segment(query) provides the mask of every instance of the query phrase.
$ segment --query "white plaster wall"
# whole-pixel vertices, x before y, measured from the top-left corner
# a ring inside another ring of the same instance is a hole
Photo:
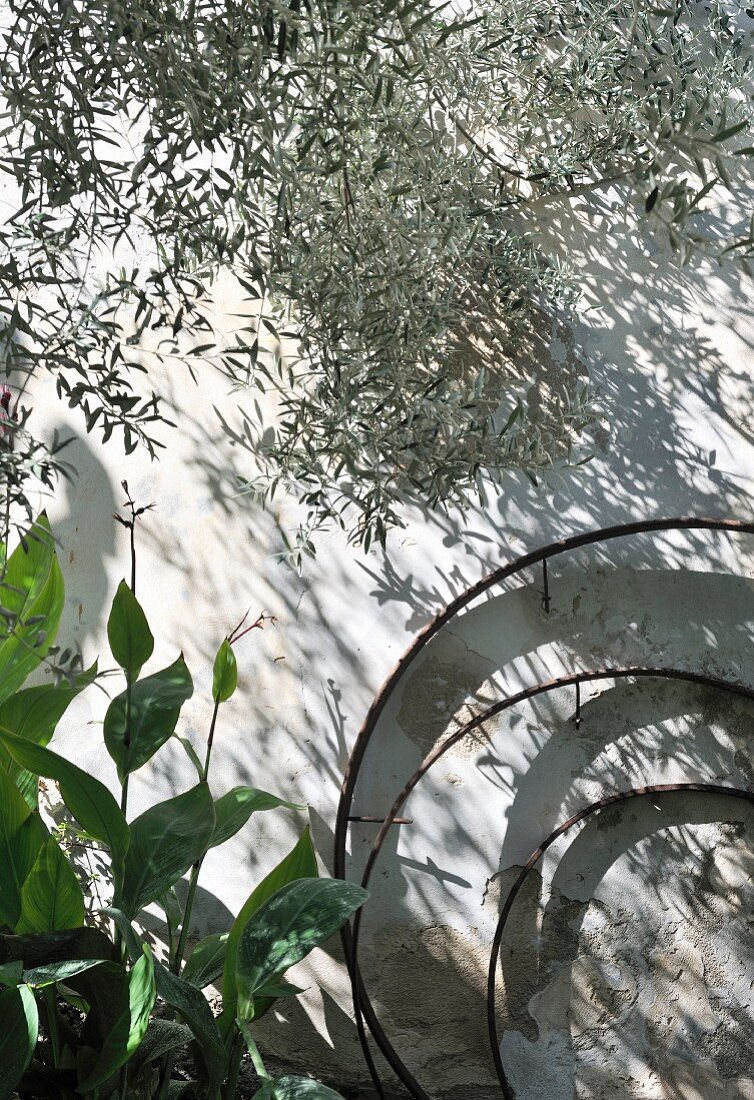
[[[240,691],[223,712],[215,747],[214,790],[245,781],[308,804],[319,851],[329,864],[339,783],[352,742],[374,693],[414,634],[443,604],[494,566],[554,538],[630,519],[690,514],[751,519],[754,469],[751,284],[733,268],[670,272],[667,259],[648,237],[611,235],[598,207],[576,221],[552,219],[553,238],[585,272],[585,314],[577,326],[552,334],[548,372],[586,363],[604,409],[591,463],[538,489],[516,474],[465,518],[410,513],[406,530],[392,535],[387,555],[353,553],[336,533],[324,537],[301,579],[278,563],[279,525],[293,527],[297,509],[287,500],[266,514],[247,499],[233,499],[234,473],[253,473],[253,456],[220,428],[213,405],[235,429],[255,397],[232,391],[209,366],[196,387],[178,362],[154,377],[178,424],[157,464],[83,436],[81,422],[41,382],[33,392],[36,424],[77,434],[69,454],[79,473],[47,506],[60,544],[68,594],[62,640],[79,642],[87,661],[104,652],[108,604],[129,563],[125,533],[113,520],[125,477],[138,503],[155,502],[139,533],[138,594],[156,635],[154,669],[184,651],[197,685],[182,730],[200,743],[208,727],[211,662],[219,641],[248,608],[276,615],[277,625],[250,634],[239,646]],[[493,1096],[481,993],[500,886],[554,825],[607,787],[687,778],[754,783],[750,717],[743,707],[682,685],[605,683],[584,694],[584,723],[574,730],[572,694],[559,692],[509,714],[481,739],[458,746],[417,789],[405,811],[415,820],[386,845],[365,924],[368,974],[391,1036],[433,1097]],[[751,909],[751,813],[727,806],[700,809],[691,801],[683,808],[643,809],[639,825],[616,817],[586,898],[576,885],[592,856],[557,883],[557,859],[543,866],[541,893],[517,927],[530,952],[556,891],[572,939],[544,939],[535,973],[503,974],[511,1004],[501,1001],[505,1049],[520,1096],[750,1097],[754,1084],[724,1043],[684,1038],[682,1025],[648,1028],[659,971],[649,956],[668,931],[676,884],[697,873],[696,903],[720,897],[722,938],[680,964],[689,979],[686,1014],[703,1004],[702,1035],[730,1032],[732,1011],[750,1045],[752,961],[737,933],[747,925],[736,906]],[[644,536],[572,556],[552,568],[553,613],[541,610],[539,576],[489,595],[439,636],[409,675],[385,716],[357,794],[357,813],[383,812],[419,759],[465,704],[496,697],[499,691],[617,658],[680,665],[752,682],[754,540],[717,535]],[[365,1081],[336,946],[312,960],[307,995],[264,1028],[263,1041],[282,1061],[325,1074],[344,1086]],[[292,846],[305,815],[261,814],[225,848],[209,853],[196,912],[199,932],[226,927],[257,879]],[[55,735],[58,746],[110,784],[116,779],[98,730],[106,700],[88,691]],[[133,813],[193,782],[180,746],[163,750],[131,783]],[[630,959],[620,957],[620,895],[644,929]],[[601,982],[625,992],[627,1028],[616,1006],[595,1010],[592,994]],[[722,886],[708,858],[718,844],[729,854]],[[354,863],[358,865],[372,831],[354,831]],[[713,949],[728,977],[710,985]],[[693,925],[694,905],[686,901],[680,937]]]

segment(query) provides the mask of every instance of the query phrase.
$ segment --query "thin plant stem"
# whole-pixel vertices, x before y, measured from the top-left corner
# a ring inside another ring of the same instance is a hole
[[[179,974],[184,956],[190,924],[190,920],[200,872],[204,856],[192,866],[186,902],[181,926],[181,930],[172,968],[175,974]]]
[[[44,998],[47,1016],[47,1021],[52,1049],[54,1067],[57,1067],[60,1059],[60,1042],[58,1025],[57,1006],[54,986],[47,986],[44,990]]]
[[[167,1095],[172,1075],[172,1071],[174,1062],[174,1052],[169,1052],[165,1057],[161,1068],[159,1088],[156,1096],[156,1100],[166,1100]]]
[[[131,740],[132,704],[132,694],[133,684],[130,672],[126,672],[125,724],[123,741],[125,753],[124,754],[126,766]],[[122,786],[121,801],[121,810],[124,816],[126,815],[128,800],[128,791],[130,774],[127,770]]]
[[[185,951],[195,897],[198,884],[198,880],[204,858],[203,854],[192,866],[187,897],[183,915],[179,940],[173,964],[174,973],[179,974]],[[215,700],[207,742],[207,748],[201,782],[207,782],[215,731],[220,704],[219,700]]]
[[[237,1088],[241,1061],[243,1054],[243,1041],[239,1033],[234,1040],[229,1059],[229,1065],[228,1072],[223,1092],[223,1100],[236,1100]]]
[[[147,509],[141,508],[137,510],[135,501],[132,498],[129,490],[127,480],[121,483],[127,498],[126,502],[131,512],[131,520],[126,520],[117,514],[115,518],[124,526],[129,530],[131,573],[130,588],[133,595],[136,596],[136,557],[135,534],[136,525],[138,517]]]
[[[135,503],[131,496],[127,483],[124,479],[122,486],[126,494],[128,505],[131,511],[131,521],[125,521],[118,517],[123,524],[128,528],[129,532],[131,567],[131,574],[130,587],[132,594],[136,596],[136,556],[135,533],[137,517],[137,512]],[[131,736],[132,681],[131,673],[126,672],[126,695],[124,745],[126,753],[130,746]],[[122,788],[121,803],[121,809],[125,817],[127,807],[128,795],[129,773],[126,773]]]
[[[254,1040],[249,1026],[247,1022],[242,1020],[238,1020],[237,1025],[249,1052],[255,1071],[260,1079],[265,1080],[270,1080],[270,1076],[265,1066],[260,1052]]]
[[[136,593],[136,563],[135,540],[135,519],[131,521],[130,530],[130,545],[131,567],[131,581],[130,585],[132,593],[135,597]]]
[[[220,703],[215,701],[208,737],[204,768],[201,781],[206,783],[208,775],[215,730]]]

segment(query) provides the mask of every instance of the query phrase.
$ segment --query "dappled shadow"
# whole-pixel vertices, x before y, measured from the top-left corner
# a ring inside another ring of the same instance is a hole
[[[680,953],[675,979],[686,964],[681,945],[688,941],[705,963],[690,989],[678,984],[674,1015],[679,1028],[705,989],[719,1016],[707,1027],[706,1098],[719,1079],[739,1097],[730,1075],[747,1076],[728,1033],[743,1027],[751,962],[746,960],[746,927],[731,929],[722,948],[710,938],[713,927],[728,927],[721,911],[733,896],[741,914],[751,908],[753,811],[734,800],[675,794],[608,811],[547,856],[547,889],[535,873],[517,902],[502,948],[498,1022],[520,1100],[530,1097],[697,1096],[682,1090],[696,1063],[687,1048],[664,1050],[647,990],[661,987],[668,954]],[[645,693],[643,684],[618,684],[584,705],[582,727],[577,735],[563,700],[554,700],[550,715],[532,713],[535,728],[547,731],[535,761],[550,778],[550,791],[527,790],[527,771],[515,777],[507,824],[481,783],[472,784],[467,771],[448,786],[429,780],[431,790],[412,794],[405,810],[414,820],[384,852],[370,886],[373,893],[359,959],[380,1020],[412,1072],[432,1096],[498,1095],[486,1033],[485,983],[491,939],[501,901],[533,847],[558,823],[596,797],[646,782],[667,781],[667,762],[672,760],[676,776],[750,786],[750,703],[720,691],[658,681]],[[612,959],[591,957],[610,942],[631,947],[633,1011],[622,1049],[610,1030],[626,1022],[625,997]],[[695,832],[670,827],[713,821],[740,821],[742,812],[750,830],[740,836],[727,826],[706,839],[707,856],[695,854]],[[525,731],[499,728],[486,753],[505,758]],[[408,853],[431,853],[447,873],[430,881]],[[568,770],[558,743],[562,737],[581,742],[579,771]],[[585,949],[578,932],[585,912],[598,914]],[[604,875],[622,855],[621,867],[610,880],[607,902],[598,892]],[[663,829],[657,850],[641,848],[640,838]],[[491,875],[494,818],[501,850]],[[664,1091],[669,1063],[680,1091]],[[583,1068],[582,1092],[573,1085],[578,1065]],[[431,802],[440,796],[443,804],[430,821]],[[645,772],[637,772],[636,758],[643,747]],[[624,1074],[638,1091],[620,1091]],[[565,1020],[556,1036],[552,1031],[557,1014]],[[561,776],[566,798],[553,784]],[[571,1035],[569,1020],[582,1021]],[[585,952],[571,967],[571,954]],[[625,875],[633,876],[630,898]]]
[[[537,226],[557,255],[583,270],[583,308],[576,320],[542,317],[538,338],[518,349],[533,376],[547,376],[553,385],[588,372],[599,415],[586,436],[582,455],[591,455],[588,465],[553,472],[536,488],[523,476],[510,472],[498,485],[486,484],[484,502],[467,515],[430,513],[413,552],[404,552],[400,537],[395,537],[378,563],[364,563],[375,596],[383,606],[393,601],[404,609],[407,627],[413,630],[480,575],[522,549],[591,528],[638,519],[683,514],[751,518],[754,468],[751,366],[754,331],[747,306],[752,281],[742,268],[700,261],[681,270],[673,269],[673,255],[659,246],[646,228],[616,234],[609,226],[616,219],[616,200],[592,198],[576,215],[556,209],[545,226]],[[425,553],[439,537],[448,553]]]
[[[746,929],[754,885],[754,812],[751,806],[729,798],[682,793],[648,796],[599,815],[551,857],[556,870],[543,890],[540,876],[522,913],[514,906],[511,934],[503,941],[501,1015],[505,1028],[501,1053],[517,1098],[560,1096],[599,1098],[745,1096],[751,1085],[752,1023],[748,989],[753,959]]]
[[[754,328],[744,305],[751,295],[745,273],[701,265],[677,274],[647,234],[628,232],[620,239],[608,231],[607,200],[594,200],[579,219],[547,211],[551,248],[581,265],[586,308],[574,322],[541,314],[529,339],[516,350],[515,370],[539,384],[574,384],[587,370],[602,414],[590,432],[591,463],[553,476],[537,487],[515,472],[484,488],[484,500],[463,517],[406,504],[407,530],[391,534],[386,554],[353,555],[338,533],[324,536],[302,579],[279,565],[276,555],[302,516],[294,502],[280,494],[268,510],[237,494],[239,478],[254,477],[267,409],[255,410],[255,397],[207,371],[189,388],[174,364],[164,372],[164,389],[178,427],[161,462],[151,468],[130,457],[119,468],[139,503],[156,502],[141,528],[141,598],[159,639],[155,662],[185,651],[197,685],[180,730],[201,746],[209,729],[212,658],[222,637],[248,609],[277,616],[277,624],[250,634],[238,648],[240,690],[223,711],[216,738],[212,793],[246,782],[310,804],[319,851],[327,857],[341,776],[357,729],[377,687],[413,633],[447,602],[492,567],[551,539],[615,522],[676,513],[752,518],[752,394],[749,375]],[[496,916],[490,881],[524,859],[550,826],[586,799],[630,778],[725,776],[751,781],[748,746],[700,692],[671,685],[603,683],[584,701],[582,726],[575,728],[572,691],[522,708],[457,747],[405,810],[415,823],[392,832],[381,858],[365,929],[365,965],[380,988],[379,1010],[413,1065],[425,1067],[441,1096],[497,1095],[482,1018],[485,960]],[[691,533],[629,538],[552,564],[552,613],[541,608],[541,572],[484,598],[437,637],[386,710],[357,793],[356,813],[380,814],[429,746],[457,721],[512,687],[616,658],[703,668],[733,678],[751,673],[753,542],[725,535]],[[322,999],[283,1006],[279,1041],[272,1017],[263,1036],[280,1065],[323,1069],[336,1082],[364,1080],[366,1074],[346,1017],[343,973],[335,948]],[[225,929],[253,885],[292,845],[306,818],[283,810],[258,816],[205,867],[201,930]],[[191,784],[192,768],[178,745],[168,747],[134,779],[131,796],[134,812]],[[108,516],[118,504],[93,491],[96,471],[71,489],[70,516],[99,514],[91,531],[74,532],[84,553],[109,555],[115,546]],[[375,835],[373,825],[353,827],[353,873]],[[85,621],[101,620],[104,594],[96,591],[84,603]],[[96,578],[102,562],[85,559],[77,583]]]
[[[402,810],[414,824],[390,831],[373,878],[360,959],[380,1019],[410,1068],[432,1096],[497,1093],[484,1022],[484,979],[501,887],[554,825],[603,794],[649,783],[698,780],[752,787],[751,702],[720,690],[661,680],[613,681],[608,678],[584,688],[578,725],[573,689],[561,689],[519,705],[456,742],[420,783]],[[441,630],[411,667],[387,705],[365,759],[356,794],[356,812],[384,813],[402,784],[434,746],[493,703],[521,688],[578,670],[647,664],[701,671],[733,682],[750,683],[754,584],[740,575],[703,571],[698,536],[664,535],[648,550],[643,538],[601,547],[562,561],[549,573],[553,607],[545,612],[536,576],[512,579],[500,595],[490,593]],[[522,1050],[552,1068],[536,1077],[543,1097],[570,1095],[561,1072],[573,1063],[571,1035],[556,1037],[565,1052],[559,1062],[548,1046],[542,1055],[530,1047],[540,1033],[529,1014],[539,968],[522,952],[502,960],[507,1000],[500,1009]],[[663,1092],[665,1060],[656,1053],[657,1035],[652,1031],[644,1049],[625,1053],[627,1066],[642,1058],[645,1074],[634,1095],[685,1097],[686,1079],[694,1068],[681,1050],[666,1075],[679,1082],[677,1092]],[[582,1041],[588,1084],[573,1096],[614,1096],[606,1083],[622,1066]],[[519,900],[522,943],[532,949],[543,930],[539,893]],[[348,877],[358,879],[373,837],[367,826],[352,826]],[[573,874],[559,911],[566,933],[590,896],[572,906],[585,882],[583,868]],[[704,1071],[710,1081],[729,1077],[721,1026]],[[719,568],[745,540],[735,537],[733,548],[714,536],[708,547]],[[628,867],[662,883],[661,864],[628,855]],[[647,913],[664,911],[649,877]],[[616,834],[628,851],[632,843],[630,827]],[[552,981],[561,964],[557,951],[551,958]],[[442,989],[453,989],[452,1008],[443,997]],[[620,565],[605,560],[616,547]],[[729,1026],[739,1008],[733,1003],[727,1018]],[[589,1092],[603,1073],[602,1091]],[[558,994],[568,1010],[570,991]],[[598,1038],[610,1044],[607,1024]],[[628,564],[637,548],[638,566]]]
[[[752,518],[749,363],[750,321],[738,312],[748,279],[741,271],[700,266],[670,273],[668,256],[638,233],[617,243],[597,202],[580,226],[565,218],[551,222],[554,244],[584,263],[587,311],[574,323],[540,317],[540,330],[523,354],[542,379],[581,378],[587,368],[602,414],[591,430],[590,463],[552,476],[537,488],[516,473],[485,487],[485,500],[464,517],[407,507],[408,531],[391,536],[386,552],[355,560],[337,536],[328,537],[301,579],[278,568],[273,555],[301,514],[284,496],[274,512],[264,512],[248,498],[239,513],[229,506],[240,477],[253,476],[259,436],[258,416],[244,394],[199,391],[191,408],[175,394],[176,412],[188,436],[187,456],[207,495],[207,527],[202,545],[150,527],[154,553],[219,603],[235,590],[242,614],[247,573],[228,576],[211,556],[225,541],[229,561],[248,553],[257,605],[278,615],[278,627],[253,641],[255,689],[221,743],[224,774],[254,782],[274,744],[287,794],[310,788],[299,766],[285,764],[303,758],[322,791],[314,804],[317,842],[323,852],[348,747],[377,686],[407,639],[447,602],[489,569],[553,538],[612,523],[677,514]],[[412,1068],[421,1067],[439,1097],[496,1095],[483,1019],[484,963],[492,933],[491,906],[481,904],[493,878],[524,859],[545,832],[572,808],[624,783],[737,776],[746,784],[747,745],[740,737],[734,745],[717,720],[701,721],[702,694],[682,685],[609,683],[592,686],[577,730],[572,691],[519,709],[453,749],[434,778],[417,789],[405,811],[415,824],[392,832],[381,857],[365,925],[364,966],[378,993],[378,1013]],[[354,812],[379,815],[430,745],[479,707],[522,685],[607,662],[673,664],[733,679],[750,676],[754,592],[746,576],[754,565],[753,541],[714,532],[631,537],[551,563],[552,611],[544,613],[539,570],[478,601],[436,638],[390,702],[361,776]],[[235,860],[280,838],[279,826],[265,820],[252,827],[229,857]],[[374,836],[374,825],[353,826],[350,877],[355,877]],[[350,1080],[364,1071],[357,1063],[343,1073]],[[272,713],[269,698],[287,701]]]

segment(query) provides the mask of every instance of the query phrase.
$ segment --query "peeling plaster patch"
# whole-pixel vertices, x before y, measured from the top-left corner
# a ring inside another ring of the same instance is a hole
[[[718,1100],[754,1099],[754,949],[751,914],[754,910],[754,814],[743,806],[740,821],[667,826],[631,843],[611,861],[587,901],[570,901],[540,878],[516,900],[499,959],[506,1006],[499,1013],[504,1063],[519,1100]],[[512,866],[489,881],[483,905],[497,907],[520,870]],[[626,824],[636,827],[636,814],[612,820],[617,840]],[[592,831],[599,863],[600,832]]]
[[[570,1030],[572,1036],[578,1037],[592,1030],[615,1026],[625,1018],[637,1000],[637,982],[627,969],[612,963],[586,957],[579,957],[570,965],[562,966],[547,987],[533,996],[529,1004],[530,1015],[538,1026],[540,1035],[545,1036],[552,1030]]]
[[[381,1021],[403,1060],[419,1080],[433,1082],[433,1089],[446,1100],[474,1097],[480,1100],[499,1100],[499,1088],[489,1048],[486,1017],[486,978],[490,946],[474,927],[463,933],[442,924],[421,929],[385,929],[377,933],[369,944],[362,947],[362,967],[367,987]]]
[[[501,1052],[508,1076],[517,1096],[524,1098],[529,1096],[538,1100],[564,1100],[569,1094],[563,1092],[563,1082],[572,1078],[575,1059],[569,1039],[564,1033],[552,1032],[540,1043],[533,1043],[518,1031],[506,1031],[501,1044]]]
[[[494,663],[469,649],[462,639],[448,632],[442,639],[443,658],[434,660],[412,678],[404,693],[397,719],[398,726],[426,753],[434,746],[440,736],[448,735],[494,701],[490,691],[479,691],[495,670]],[[473,740],[473,752],[477,751],[484,734],[480,729]],[[457,745],[450,753],[466,755]]]
[[[452,786],[462,786],[464,781],[461,777],[453,773],[446,773],[440,777],[440,782],[449,784]]]

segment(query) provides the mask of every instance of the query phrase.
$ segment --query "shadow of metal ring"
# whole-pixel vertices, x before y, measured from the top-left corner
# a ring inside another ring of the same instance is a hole
[[[365,865],[360,885],[368,886],[387,835],[409,796],[421,780],[452,746],[487,720],[520,703],[557,689],[605,679],[655,678],[694,683],[728,692],[754,701],[754,688],[686,670],[672,668],[631,666],[627,668],[608,668],[561,677],[528,688],[498,701],[459,729],[429,753],[401,790],[379,828]],[[368,1047],[364,1021],[388,1063],[414,1100],[432,1100],[414,1077],[398,1054],[379,1021],[364,983],[358,963],[358,955],[362,913],[361,909],[356,915],[349,939],[349,953],[347,957],[352,984],[357,1025],[371,1072],[380,1096],[385,1094]]]
[[[561,540],[522,556],[493,571],[459,595],[437,614],[414,639],[380,689],[371,705],[356,739],[345,771],[337,813],[334,840],[333,875],[345,879],[346,847],[350,821],[359,819],[352,814],[353,800],[359,771],[385,705],[412,662],[447,622],[485,591],[538,563],[543,564],[546,600],[549,594],[546,567],[547,561],[575,549],[637,534],[687,530],[716,531],[754,535],[754,523],[693,517],[682,517],[638,522],[599,529]],[[687,681],[713,687],[754,699],[754,689],[718,678],[674,668],[636,666],[628,668],[608,668],[566,676],[533,686],[500,701],[475,718],[430,752],[400,793],[386,817],[376,819],[381,823],[362,876],[362,885],[367,885],[387,834],[412,790],[431,767],[456,742],[490,718],[516,704],[552,690],[569,685],[576,686],[578,707],[581,683],[607,678],[654,677]],[[414,1100],[431,1100],[398,1055],[381,1026],[364,985],[358,964],[358,944],[362,913],[358,911],[352,925],[346,925],[341,933],[345,957],[351,979],[356,1026],[370,1074],[380,1097],[386,1096],[369,1047],[367,1026],[387,1062]]]
[[[590,804],[557,827],[532,853],[507,895],[501,911],[492,944],[487,986],[487,1012],[490,1043],[496,1070],[505,1100],[518,1100],[506,1075],[500,1049],[500,1040],[495,1017],[495,996],[497,967],[504,931],[517,896],[531,872],[552,843],[572,828],[592,815],[612,806],[638,798],[662,793],[697,792],[703,794],[723,795],[747,801],[754,806],[754,792],[745,789],[704,783],[677,783],[645,786],[606,796]]]

